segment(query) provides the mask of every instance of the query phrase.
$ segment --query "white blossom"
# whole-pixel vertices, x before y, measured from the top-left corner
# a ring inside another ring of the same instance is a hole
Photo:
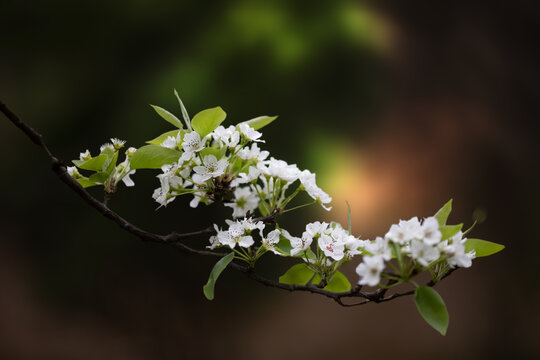
[[[231,183],[231,187],[235,187],[239,185],[254,182],[260,175],[260,171],[256,168],[252,166],[250,166],[248,170],[248,173],[243,172],[238,174],[238,178],[237,176]]]
[[[333,199],[325,192],[317,186],[316,181],[316,175],[312,173],[308,170],[304,170],[299,174],[299,178],[302,185],[309,196],[318,201],[325,210],[329,211],[332,207],[327,206],[324,204],[329,204]]]
[[[272,177],[276,177],[291,183],[297,180],[300,174],[300,170],[298,168],[295,164],[289,165],[285,161],[272,158],[269,160],[262,161],[257,163],[257,168],[264,174]]]
[[[240,123],[239,126],[240,131],[248,140],[253,141],[260,142],[264,142],[264,140],[259,140],[262,135],[263,134],[253,129],[252,127],[245,123]]]
[[[230,126],[226,128],[220,125],[211,133],[215,141],[219,142],[225,146],[230,148],[234,148],[238,145],[240,138],[240,133],[236,130],[235,126]]]
[[[409,220],[405,221],[401,219],[398,225],[394,224],[384,237],[393,242],[404,245],[414,239],[421,239],[423,236],[423,230],[421,225],[417,217],[414,217]]]
[[[452,267],[462,267],[467,268],[472,265],[472,261],[475,257],[475,250],[467,253],[465,251],[465,243],[467,239],[463,237],[462,231],[460,231],[450,239],[450,244],[445,247],[444,251],[447,256],[449,256],[447,260],[448,264]]]
[[[234,198],[233,202],[229,203],[225,203],[224,206],[231,207],[233,210],[233,217],[244,217],[248,211],[254,211],[258,206],[259,202],[259,198],[257,194],[248,187],[244,187],[235,189],[234,194]]]
[[[75,179],[80,178],[81,176],[81,175],[76,167],[72,166],[73,167],[68,166],[66,169],[69,175]]]
[[[329,224],[325,222],[321,222],[318,221],[310,223],[306,224],[306,228],[305,232],[308,233],[306,234],[312,238],[317,237],[324,233],[328,228]]]
[[[390,248],[388,244],[388,240],[384,238],[380,237],[376,237],[375,242],[370,242],[365,245],[365,250],[374,256],[381,256],[385,261],[389,261],[392,257],[392,253]]]
[[[285,238],[289,240],[292,248],[290,252],[290,256],[295,256],[300,253],[309,249],[311,244],[313,240],[313,238],[306,236],[303,235],[302,238],[295,237],[291,235],[288,231],[284,230],[282,230],[282,234]]]
[[[92,158],[92,157],[89,150],[88,149],[84,152],[80,153],[79,158],[82,161],[86,161]]]
[[[200,181],[203,182],[210,179],[210,178],[214,178],[223,175],[224,171],[228,164],[228,162],[225,158],[218,161],[214,155],[208,155],[203,158],[203,166],[196,166],[192,169],[200,176]]]
[[[114,151],[115,149],[115,148],[112,144],[108,143],[104,143],[106,144],[101,145],[100,149],[100,153],[102,153],[106,150]]]
[[[439,225],[438,220],[434,217],[426,218],[422,224],[423,240],[427,245],[434,245],[438,244],[441,240],[442,235],[439,229]]]
[[[205,143],[197,132],[193,131],[192,132],[185,134],[183,139],[182,146],[184,152],[181,157],[181,161],[186,161],[191,160],[194,154],[204,149],[205,147]]]
[[[242,148],[238,153],[238,155],[241,159],[246,160],[250,160],[263,161],[269,156],[269,152],[267,151],[261,151],[258,146],[257,143],[253,143],[250,148]]]
[[[176,149],[180,141],[179,136],[168,136],[161,144],[162,147],[173,149]]]
[[[279,243],[280,239],[281,232],[279,229],[275,229],[270,232],[265,236],[267,237],[262,236],[262,244],[265,249],[271,251],[275,254],[277,255],[284,256],[284,254],[283,254],[276,249],[276,244]]]
[[[433,261],[437,260],[440,255],[439,249],[436,247],[427,244],[419,240],[413,240],[411,243],[410,256],[423,266],[426,267]]]
[[[122,148],[125,144],[126,142],[125,140],[121,140],[116,138],[112,138],[110,139],[112,143],[112,144],[116,150],[118,150]]]
[[[125,153],[128,158],[132,157],[134,155],[137,150],[135,147],[129,147],[126,151]]]
[[[384,268],[384,259],[380,256],[364,256],[362,263],[359,264],[356,269],[357,274],[361,277],[359,281],[360,286],[361,285],[376,286],[380,281],[380,275]]]
[[[345,249],[343,241],[337,240],[330,236],[326,234],[322,234],[318,239],[318,245],[320,249],[324,252],[325,256],[330,257],[337,261],[341,260],[344,256],[344,251]]]

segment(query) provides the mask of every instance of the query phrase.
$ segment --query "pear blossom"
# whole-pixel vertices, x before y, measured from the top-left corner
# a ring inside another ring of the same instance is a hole
[[[239,185],[253,182],[258,179],[260,175],[260,171],[256,168],[252,166],[250,166],[247,173],[243,172],[238,174],[238,177],[234,179],[231,183],[231,187],[235,187]]]
[[[363,252],[359,249],[364,247],[366,242],[365,240],[362,240],[355,237],[351,235],[348,235],[343,242],[344,244],[344,253],[346,257],[350,259],[354,256],[361,254]]]
[[[315,221],[317,222],[307,223],[305,233],[312,238],[319,237],[321,234],[325,233],[328,228],[329,224],[325,222],[323,222]]]
[[[356,272],[361,278],[358,283],[361,285],[376,286],[380,281],[380,275],[384,268],[385,267],[383,258],[380,256],[364,256],[362,263],[359,264],[356,269]]]
[[[234,198],[233,202],[229,203],[225,203],[224,205],[233,209],[232,217],[244,217],[248,211],[254,211],[258,206],[259,202],[259,198],[257,194],[248,187],[244,187],[235,189],[234,194]]]
[[[184,152],[181,157],[181,161],[187,161],[191,159],[195,153],[199,152],[205,148],[205,144],[198,133],[196,131],[192,131],[192,132],[185,134],[183,139],[182,146]]]
[[[262,245],[266,250],[271,251],[275,254],[277,255],[284,256],[284,254],[283,254],[276,249],[276,244],[279,243],[280,239],[281,232],[279,229],[275,229],[268,233],[265,238],[261,233],[262,241]]]
[[[126,142],[125,140],[121,140],[116,138],[112,138],[110,139],[112,143],[112,144],[116,150],[118,150],[122,148],[125,144]]]
[[[289,240],[292,248],[290,252],[290,256],[295,256],[302,252],[307,250],[310,249],[310,246],[313,240],[314,239],[308,236],[305,236],[306,233],[303,234],[301,238],[295,237],[291,235],[288,231],[284,230],[282,230],[282,234],[285,238]]]
[[[242,122],[239,126],[240,131],[248,140],[253,141],[260,142],[264,142],[264,140],[259,140],[262,135],[263,134],[257,131],[247,124]]]
[[[438,220],[434,217],[429,217],[424,220],[421,227],[423,234],[422,240],[428,245],[434,245],[438,244],[441,240],[442,235],[439,229],[439,225]]]
[[[218,232],[217,236],[219,241],[223,245],[228,246],[232,249],[238,244],[239,246],[247,248],[254,244],[254,241],[251,235],[245,235],[245,230],[239,223],[235,223],[230,225],[227,231]]]
[[[337,240],[330,236],[326,234],[322,234],[318,239],[318,245],[320,249],[324,252],[325,256],[330,257],[337,261],[341,260],[344,256],[345,246],[344,242]]]
[[[413,240],[411,243],[410,256],[423,266],[426,267],[433,261],[437,260],[440,255],[439,249],[436,247],[427,244],[419,240]]]
[[[269,151],[261,151],[258,146],[257,143],[253,143],[250,148],[242,148],[238,153],[238,155],[241,159],[246,160],[264,161],[269,155]]]
[[[316,175],[312,173],[308,170],[303,170],[299,175],[299,179],[302,185],[309,196],[318,201],[325,210],[330,211],[332,207],[326,206],[324,205],[329,203],[333,200],[330,196],[316,185]]]
[[[73,167],[68,166],[66,169],[69,175],[75,179],[80,178],[81,176],[81,175],[76,167],[72,166]]]
[[[115,148],[112,144],[108,143],[104,143],[106,144],[101,145],[100,149],[100,153],[102,153],[106,150],[114,151],[115,149]]]
[[[86,161],[92,158],[92,157],[89,150],[88,149],[84,152],[80,153],[79,158],[82,161]]]
[[[381,256],[385,261],[389,261],[392,257],[392,253],[390,248],[388,244],[388,239],[380,237],[376,237],[375,242],[368,242],[365,246],[365,250],[374,256]]]
[[[257,168],[264,174],[272,177],[276,177],[291,183],[297,180],[300,173],[300,171],[295,164],[289,165],[285,161],[272,158],[269,160],[262,161],[257,163]]]
[[[199,180],[203,182],[210,179],[223,175],[224,171],[228,164],[228,162],[225,158],[218,161],[214,155],[208,155],[203,158],[203,166],[196,166],[192,169],[200,176]]]
[[[463,237],[462,231],[460,231],[450,239],[450,244],[444,248],[444,253],[448,256],[447,263],[452,267],[462,267],[467,268],[472,265],[472,261],[475,257],[475,250],[467,253],[465,251],[465,243],[467,239]]]
[[[137,150],[135,147],[129,147],[126,151],[125,153],[126,157],[130,158],[134,155]]]
[[[161,146],[167,148],[172,149],[176,149],[180,141],[178,134],[175,138],[175,136],[168,136],[161,144]]]
[[[421,239],[424,234],[422,227],[417,217],[414,217],[409,220],[405,221],[401,219],[398,225],[392,225],[390,229],[385,236],[388,240],[396,243],[404,245],[414,239]]]
[[[219,142],[225,146],[230,148],[234,148],[238,145],[240,138],[240,133],[236,130],[235,126],[230,126],[226,128],[220,125],[211,133],[215,141]]]

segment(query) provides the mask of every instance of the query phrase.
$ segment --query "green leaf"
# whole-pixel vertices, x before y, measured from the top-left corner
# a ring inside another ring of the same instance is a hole
[[[225,156],[227,149],[226,147],[220,148],[222,149],[209,147],[204,149],[200,152],[202,157],[209,155],[213,155],[219,160]]]
[[[214,291],[215,283],[219,276],[228,265],[234,258],[234,252],[232,252],[227,255],[218,261],[214,266],[209,276],[207,283],[203,287],[203,292],[205,296],[208,300],[214,300]]]
[[[216,107],[204,110],[196,114],[193,118],[191,122],[192,127],[202,138],[207,135],[219,126],[226,118],[226,114],[221,107]]]
[[[242,122],[243,123],[247,124],[255,130],[258,130],[269,124],[275,120],[279,116],[260,116],[250,120]]]
[[[160,146],[168,137],[172,137],[176,138],[176,137],[180,131],[181,132],[184,130],[174,130],[164,133],[157,137],[149,141],[146,141],[146,143]]]
[[[277,248],[286,253],[290,255],[290,251],[292,250],[292,247],[289,240],[281,234],[279,236],[279,241],[276,245]]]
[[[434,216],[438,221],[440,226],[446,225],[446,222],[452,210],[452,204],[453,200],[451,198]]]
[[[449,324],[449,317],[445,303],[441,297],[433,288],[426,286],[419,286],[415,292],[415,302],[419,312],[427,323],[443,335],[445,335]]]
[[[439,229],[442,235],[441,240],[442,241],[450,238],[457,234],[462,228],[464,224],[459,224],[457,225],[444,225],[439,227]]]
[[[469,252],[475,249],[476,257],[483,257],[491,255],[503,250],[506,246],[499,244],[479,239],[467,239],[465,243],[465,252]]]
[[[150,169],[159,169],[164,165],[173,163],[178,161],[181,155],[181,152],[174,150],[155,145],[147,145],[138,149],[132,157],[131,160],[130,167],[132,170],[145,168]]]
[[[103,167],[104,164],[108,157],[107,154],[101,154],[97,156],[85,161],[79,160],[74,160],[72,161],[78,168],[86,170],[95,171],[102,171]]]
[[[314,275],[315,273],[307,267],[307,265],[303,263],[292,266],[285,274],[278,278],[280,283],[289,284],[305,285]]]
[[[108,154],[107,155],[107,160],[104,162],[103,167],[103,171],[108,174],[112,172],[116,165],[118,157],[118,151],[105,151],[104,153]]]
[[[93,186],[98,185],[98,184],[94,182],[89,179],[84,177],[81,177],[76,179],[79,184],[84,188],[87,188]]]
[[[111,173],[103,172],[96,172],[89,177],[89,180],[97,184],[104,184],[108,178],[110,174]]]
[[[187,110],[184,105],[176,89],[174,89],[174,93],[178,101],[181,108],[183,118],[186,123],[188,129],[191,130],[192,130],[190,119]]]
[[[324,289],[333,292],[345,292],[350,290],[351,289],[351,285],[349,281],[346,276],[342,273],[338,271],[336,271],[332,278]]]
[[[158,106],[152,105],[150,105],[158,114],[159,115],[168,122],[177,127],[181,129],[183,126],[180,120],[174,115],[168,111]]]

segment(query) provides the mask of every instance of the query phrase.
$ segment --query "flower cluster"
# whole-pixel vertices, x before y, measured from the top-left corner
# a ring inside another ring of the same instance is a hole
[[[260,129],[274,121],[276,117],[263,116],[226,127],[221,124],[227,115],[220,107],[204,110],[190,118],[179,97],[183,122],[171,113],[157,106],[152,106],[160,116],[177,128],[148,141],[146,145],[136,149],[131,147],[125,150],[125,160],[117,165],[119,153],[126,142],[115,138],[101,146],[99,154],[93,157],[89,150],[81,153],[78,160],[73,160],[75,167],[67,167],[67,172],[84,187],[103,185],[108,199],[121,181],[127,186],[135,186],[130,177],[137,169],[160,169],[159,184],[151,196],[162,208],[183,194],[193,196],[189,205],[194,208],[201,204],[220,203],[232,210],[231,220],[227,220],[225,229],[214,224],[215,234],[210,237],[209,250],[229,249],[229,253],[223,255],[214,268],[203,290],[208,299],[213,299],[213,287],[219,273],[233,260],[246,262],[251,269],[265,253],[292,258],[300,261],[279,278],[281,283],[316,287],[324,291],[353,296],[360,294],[360,287],[353,289],[347,277],[339,271],[340,267],[359,255],[362,261],[357,265],[358,285],[378,286],[382,290],[408,283],[416,286],[415,296],[423,299],[420,303],[435,301],[439,312],[440,304],[432,289],[417,284],[413,278],[422,272],[429,272],[432,278],[430,286],[438,282],[455,267],[470,267],[475,256],[487,256],[502,250],[502,245],[465,237],[472,228],[462,233],[462,225],[445,225],[451,210],[451,200],[433,216],[421,220],[416,217],[392,225],[384,237],[377,237],[373,240],[363,240],[352,234],[349,208],[348,230],[335,222],[310,222],[299,237],[292,235],[277,224],[277,217],[287,212],[312,204],[319,204],[328,212],[332,198],[316,184],[316,174],[273,157],[259,146],[264,143]],[[290,208],[291,202],[302,192],[313,200]],[[429,323],[444,334],[448,323],[435,326],[430,318]],[[433,312],[421,310],[422,316]]]
[[[376,240],[366,245],[364,249],[367,255],[363,257],[362,263],[358,265],[356,271],[361,278],[359,284],[374,286],[380,282],[381,273],[385,268],[385,263],[393,257],[398,258],[398,268],[392,265],[398,274],[403,277],[407,277],[420,270],[428,269],[433,274],[455,267],[470,267],[476,251],[465,252],[465,245],[466,239],[460,229],[450,236],[443,236],[439,222],[435,217],[428,217],[421,222],[416,216],[406,221],[402,220],[397,224],[392,225],[384,237],[377,237]]]
[[[233,209],[232,218],[241,218],[260,210],[264,216],[276,211],[282,211],[300,191],[304,191],[326,209],[330,210],[331,197],[316,185],[315,175],[308,170],[301,171],[297,166],[269,156],[269,152],[260,149],[257,143],[262,142],[261,138],[262,134],[247,123],[242,123],[237,126],[219,126],[203,137],[194,130],[179,130],[176,136],[168,136],[158,145],[181,153],[178,160],[162,167],[162,174],[158,175],[161,186],[154,191],[153,197],[160,205],[165,206],[180,195],[189,194],[195,196],[190,203],[191,207],[197,207],[200,202],[207,204],[223,200],[225,206]],[[298,180],[297,190],[287,193],[288,189]],[[227,196],[230,192],[232,196]]]
[[[73,163],[77,166],[67,167],[68,174],[74,178],[84,187],[88,187],[98,185],[103,185],[107,194],[114,193],[119,182],[122,181],[126,186],[131,187],[135,185],[130,175],[134,175],[136,171],[131,169],[131,160],[137,149],[130,147],[125,151],[125,160],[117,165],[119,150],[123,148],[126,142],[115,138],[111,138],[111,143],[106,143],[101,146],[99,155],[93,157],[88,149],[80,154],[78,160],[73,160]],[[79,169],[87,171],[93,171],[94,173],[87,177],[82,175]]]

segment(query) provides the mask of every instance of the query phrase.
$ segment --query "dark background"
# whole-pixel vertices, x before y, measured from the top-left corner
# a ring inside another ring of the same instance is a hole
[[[471,269],[461,270],[437,286],[452,316],[447,336],[442,337],[421,320],[411,297],[354,308],[342,308],[326,298],[266,288],[228,270],[218,282],[215,301],[205,301],[201,290],[215,259],[189,257],[167,247],[139,242],[87,206],[52,174],[44,154],[7,120],[0,121],[1,206],[0,235],[0,359],[266,359],[337,358],[492,359],[501,356],[524,359],[538,356],[538,311],[539,197],[538,95],[537,14],[534,1],[466,2],[401,1],[263,2],[241,1],[218,2],[149,0],[125,1],[5,1],[0,2],[0,99],[28,123],[42,133],[54,154],[67,161],[87,148],[94,152],[110,137],[120,137],[135,147],[170,128],[147,106],[150,102],[179,113],[172,90],[177,87],[190,113],[221,104],[231,124],[260,115],[280,114],[279,120],[264,129],[265,147],[276,157],[317,172],[319,182],[334,198],[334,210],[329,214],[314,208],[283,218],[282,225],[297,234],[306,222],[318,219],[346,221],[345,199],[352,204],[354,233],[368,239],[385,233],[391,223],[414,216],[429,216],[450,198],[454,198],[453,222],[473,223],[473,216],[486,219],[473,231],[475,236],[506,245],[504,252],[474,261]],[[153,172],[135,174],[136,188],[120,190],[110,205],[134,224],[156,232],[197,230],[228,216],[229,212],[203,206],[191,211],[185,198],[157,211],[150,194],[158,183]],[[263,271],[276,279],[293,261],[268,257],[261,262]],[[352,282],[358,259],[346,269]],[[192,244],[206,245],[206,238],[191,240]]]

